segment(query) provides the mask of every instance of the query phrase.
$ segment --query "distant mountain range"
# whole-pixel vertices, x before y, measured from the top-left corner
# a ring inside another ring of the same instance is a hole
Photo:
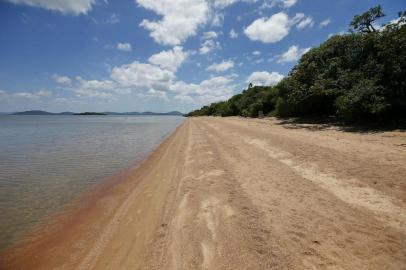
[[[173,111],[164,113],[150,112],[151,111],[143,112],[121,112],[123,113],[117,112],[99,112],[95,113],[95,112],[90,113],[88,112],[82,113],[66,112],[54,113],[38,110],[32,110],[28,111],[19,112],[11,113],[1,113],[0,111],[0,114],[15,115],[138,115],[142,116],[142,115],[146,116],[151,115],[162,115],[177,116],[181,116],[184,114],[178,111]]]

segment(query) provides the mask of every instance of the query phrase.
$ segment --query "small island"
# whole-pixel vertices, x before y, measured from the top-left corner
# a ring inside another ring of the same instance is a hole
[[[106,115],[105,113],[93,112],[85,112],[81,113],[76,113],[73,115]]]

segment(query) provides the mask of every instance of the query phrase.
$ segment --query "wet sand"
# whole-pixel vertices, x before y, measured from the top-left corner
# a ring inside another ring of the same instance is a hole
[[[406,269],[406,133],[398,131],[384,132],[343,132],[339,128],[317,125],[285,124],[273,119],[211,118],[189,118],[135,170],[123,175],[124,180],[99,188],[80,208],[46,223],[28,238],[7,250],[1,257],[0,269]]]

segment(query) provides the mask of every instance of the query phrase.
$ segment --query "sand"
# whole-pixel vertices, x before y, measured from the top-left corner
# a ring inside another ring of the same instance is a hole
[[[1,269],[386,269],[406,269],[406,133],[398,131],[384,132],[348,132],[333,126],[283,123],[274,119],[252,119],[203,117],[188,119],[146,160],[123,180],[100,189],[78,209],[44,224],[42,228],[20,243],[10,248],[1,256]]]

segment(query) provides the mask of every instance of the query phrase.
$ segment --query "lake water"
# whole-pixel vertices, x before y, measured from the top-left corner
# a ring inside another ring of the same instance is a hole
[[[183,117],[169,116],[0,116],[0,249],[4,248],[26,232],[41,220],[58,210],[87,189],[101,182],[117,171],[127,167],[146,157],[169,134],[183,121]]]

